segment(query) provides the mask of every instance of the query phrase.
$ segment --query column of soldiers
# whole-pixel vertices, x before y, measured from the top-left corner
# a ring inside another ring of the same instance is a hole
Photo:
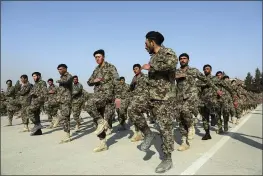
[[[262,101],[256,93],[248,92],[239,80],[230,80],[228,75],[223,75],[223,71],[218,71],[215,76],[212,76],[212,66],[208,64],[203,66],[203,74],[197,68],[189,67],[190,56],[186,53],[181,54],[178,58],[175,52],[171,49],[163,46],[164,38],[162,34],[158,32],[152,31],[146,34],[145,48],[151,57],[147,65],[134,64],[132,68],[135,75],[129,85],[125,83],[125,77],[120,77],[115,66],[105,60],[105,53],[102,49],[95,51],[93,55],[98,65],[94,70],[90,78],[88,79],[87,84],[94,87],[94,93],[91,94],[84,90],[82,85],[78,80],[78,76],[72,76],[67,70],[67,65],[63,64],[58,65],[57,69],[61,77],[56,82],[60,86],[56,86],[52,78],[48,79],[48,88],[46,82],[41,79],[41,73],[37,72],[33,72],[34,85],[30,84],[27,75],[22,75],[16,85],[12,87],[12,81],[7,79],[6,83],[8,88],[6,92],[1,92],[1,115],[7,114],[10,127],[12,124],[12,120],[15,113],[19,111],[24,127],[23,132],[29,132],[29,118],[34,125],[30,135],[41,135],[43,126],[41,125],[40,116],[42,108],[46,112],[50,125],[48,128],[54,128],[61,124],[63,126],[64,134],[60,143],[71,142],[70,123],[70,118],[71,112],[76,123],[75,131],[79,131],[82,120],[80,116],[81,111],[85,111],[92,117],[96,128],[95,133],[100,141],[99,145],[94,150],[94,152],[100,152],[108,149],[106,136],[112,134],[112,124],[115,118],[115,110],[117,113],[119,125],[118,131],[127,130],[126,125],[128,118],[134,126],[134,134],[130,142],[142,141],[140,148],[142,151],[146,151],[151,147],[152,143],[156,136],[150,128],[144,114],[150,114],[150,123],[156,123],[159,127],[159,131],[162,141],[162,149],[164,157],[156,169],[156,173],[162,173],[172,168],[172,152],[174,151],[173,122],[175,120],[179,123],[179,127],[181,135],[181,144],[177,150],[184,151],[190,148],[190,140],[192,140],[195,134],[195,122],[194,117],[201,114],[203,126],[205,133],[201,140],[208,140],[212,138],[210,134],[210,126],[217,126],[217,134],[223,134],[228,131],[228,123],[231,122],[235,124],[239,123],[241,116],[256,108]],[[148,71],[148,74],[144,74],[142,70]],[[176,69],[179,61],[180,67]]]

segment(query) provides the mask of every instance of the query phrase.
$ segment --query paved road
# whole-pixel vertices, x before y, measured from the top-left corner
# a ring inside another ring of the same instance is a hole
[[[1,174],[10,175],[72,175],[129,175],[147,175],[154,174],[155,167],[160,163],[160,152],[159,138],[156,139],[155,144],[149,149],[152,151],[145,153],[136,148],[141,143],[131,143],[129,139],[133,133],[130,131],[118,133],[114,133],[108,137],[109,150],[101,153],[93,153],[93,150],[99,142],[94,133],[94,129],[90,118],[84,112],[84,124],[82,127],[82,131],[72,136],[74,140],[70,143],[64,144],[58,144],[58,143],[63,132],[60,128],[52,130],[48,129],[43,129],[44,135],[40,136],[29,136],[29,133],[18,133],[23,127],[20,119],[15,119],[13,127],[4,127],[7,122],[6,116],[1,118]],[[255,111],[243,117],[240,124],[237,126],[230,124],[230,132],[225,135],[217,135],[214,130],[211,133],[213,139],[208,141],[202,141],[201,137],[204,133],[201,124],[198,123],[195,138],[192,142],[190,150],[182,152],[176,151],[173,154],[174,168],[164,174],[171,175],[202,175],[206,174],[213,175],[262,175],[262,106],[259,106]],[[175,131],[175,148],[179,146],[179,142],[180,135],[177,129]],[[46,115],[41,117],[43,120],[47,119]],[[43,125],[48,125],[48,123],[43,123]],[[115,129],[117,124],[115,123]]]

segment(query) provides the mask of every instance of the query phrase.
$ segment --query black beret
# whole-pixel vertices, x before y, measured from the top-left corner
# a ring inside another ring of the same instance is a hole
[[[58,69],[61,67],[63,67],[67,69],[68,68],[66,64],[59,64],[57,68]]]
[[[154,42],[158,45],[161,45],[162,44],[164,40],[164,36],[160,33],[155,31],[151,31],[147,33],[146,36],[147,39],[152,39],[150,40],[156,41]]]
[[[95,51],[93,55],[95,57],[96,54],[102,54],[100,55],[105,56],[105,53],[103,49],[98,49],[100,50]]]

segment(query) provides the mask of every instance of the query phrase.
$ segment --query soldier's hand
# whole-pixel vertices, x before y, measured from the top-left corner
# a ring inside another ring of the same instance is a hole
[[[150,64],[144,64],[141,68],[144,70],[149,70],[150,68]]]
[[[236,101],[233,103],[235,108],[239,107],[238,106],[238,102]]]
[[[116,108],[120,108],[121,100],[121,99],[116,98],[115,100],[115,104]]]
[[[223,92],[220,90],[218,90],[217,93],[219,96],[222,96]]]
[[[96,83],[96,82],[100,82],[101,80],[101,78],[97,78],[93,81]]]

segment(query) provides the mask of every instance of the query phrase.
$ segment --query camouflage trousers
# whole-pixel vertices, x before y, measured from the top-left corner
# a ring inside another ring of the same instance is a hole
[[[85,108],[89,115],[93,118],[93,122],[98,125],[98,121],[101,121],[105,118],[103,117],[109,118],[112,116],[111,113],[112,108],[109,104],[112,103],[113,99],[113,96],[111,95],[106,94],[98,92],[99,93],[94,93],[88,100]],[[101,133],[103,134],[98,135],[98,137],[103,138],[105,138],[106,134],[105,131]],[[107,107],[107,111],[106,112],[106,107]],[[108,105],[110,106],[106,106]],[[107,118],[106,120],[108,120]]]
[[[161,146],[162,150],[165,154],[172,153],[174,150],[173,129],[173,125],[171,116],[169,111],[170,109],[171,103],[168,101],[159,101],[157,100],[147,101],[147,97],[141,96],[133,96],[128,107],[128,115],[131,119],[135,126],[136,126],[142,131],[144,135],[146,135],[150,132],[150,128],[147,124],[146,119],[143,114],[143,112],[145,112],[151,109],[152,109],[153,114],[156,118],[157,122],[159,123],[160,129],[160,135],[163,142]]]
[[[115,104],[113,100],[111,101],[113,102],[108,103],[105,108],[104,119],[108,122],[110,130],[112,127],[113,120],[115,117]]]
[[[55,102],[49,101],[48,101],[44,103],[44,108],[48,116],[48,120],[49,119],[51,120],[55,115],[56,117],[58,112],[59,106],[60,105]]]
[[[21,109],[21,116],[20,114],[22,121],[23,124],[28,124],[29,122],[29,118],[27,110],[28,109],[30,104],[28,103],[22,103],[21,106],[22,106]]]
[[[179,127],[181,135],[187,137],[188,133],[188,130],[192,125],[194,121],[193,116],[193,114],[197,114],[195,113],[199,111],[198,110],[199,105],[197,102],[197,98],[192,97],[185,100],[178,101],[177,108],[177,118],[179,125]]]
[[[42,104],[30,104],[27,108],[26,110],[27,114],[28,117],[27,119],[25,118],[28,125],[28,118],[36,125],[39,125],[40,123],[40,118],[41,108]]]
[[[7,104],[7,112],[8,118],[11,122],[13,118],[13,117],[15,113],[16,112],[20,110],[21,109],[21,105],[15,100],[10,100]]]
[[[6,102],[2,101],[0,103],[0,115],[6,115],[7,113],[7,109]]]
[[[79,123],[80,121],[80,116],[83,104],[83,101],[81,101],[77,103],[72,103],[72,111],[74,120]]]
[[[58,117],[59,121],[63,124],[63,128],[64,132],[69,133],[70,133],[70,117],[72,108],[71,103],[72,102],[63,102],[65,103],[61,103],[59,109],[58,113]]]
[[[120,107],[117,112],[119,112],[118,115],[118,120],[120,124],[122,124],[127,120],[128,108],[131,103],[131,99],[129,98],[125,98],[127,99],[121,99],[121,102]],[[135,131],[137,131],[138,133],[139,129],[137,126],[137,125],[133,125],[135,126]],[[133,124],[135,124],[134,122],[134,118],[130,118],[130,119]]]

